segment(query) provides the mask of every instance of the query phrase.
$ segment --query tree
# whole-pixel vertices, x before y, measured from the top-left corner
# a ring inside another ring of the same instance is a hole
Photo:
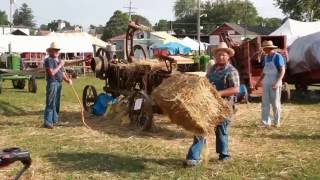
[[[282,19],[276,18],[264,18],[263,21],[266,27],[276,28],[280,27],[282,23]]]
[[[129,19],[129,15],[128,17],[127,13],[123,13],[122,11],[116,10],[113,15],[106,24],[103,31],[102,40],[107,40],[117,35],[120,35],[126,32],[128,25]]]
[[[8,25],[9,24],[8,19],[8,18],[5,11],[1,11],[0,9],[0,25]]]
[[[56,31],[63,30],[67,30],[72,29],[72,27],[70,23],[71,22],[69,22],[65,20],[57,19],[59,20],[54,20],[47,24],[47,30]],[[64,23],[65,26],[61,29],[59,29],[59,24],[62,24],[60,23]]]
[[[197,0],[177,0],[174,5],[174,9],[175,15],[177,18],[185,18],[183,17],[194,15],[196,11],[197,7]]]
[[[148,19],[147,18],[140,15],[132,15],[131,17],[132,21],[139,22],[139,24],[146,25],[144,26],[152,27],[152,25]]]
[[[33,27],[35,26],[33,13],[31,7],[30,9],[26,3],[23,3],[21,7],[15,11],[14,15],[13,16],[13,24],[18,26]]]
[[[214,0],[209,0],[201,3],[201,7],[202,11],[201,14],[206,14],[206,17],[201,17],[201,26],[203,26],[202,33],[209,33],[217,26],[222,24],[226,22],[246,24],[253,25],[259,24],[258,19],[258,14],[256,9],[253,4],[249,0],[248,2],[240,0],[220,0],[212,1]],[[196,33],[197,27],[197,19],[196,4],[197,0],[192,1],[188,0],[178,0],[175,4],[182,4],[178,9],[175,5],[175,13],[177,15],[177,19],[174,25],[174,29],[176,30],[181,28],[187,32],[185,33]],[[185,4],[185,8],[189,7],[189,10],[183,12],[180,7]],[[190,7],[192,4],[193,8]]]
[[[320,19],[320,4],[319,0],[275,0],[276,6],[280,8],[284,14],[293,19],[304,21],[314,21],[312,20]]]
[[[40,30],[49,30],[48,25],[44,24],[41,24],[40,26]]]
[[[170,23],[172,23],[167,21],[167,20],[162,19],[160,20],[159,21],[159,22],[155,24],[154,29],[157,31],[169,31],[170,29]]]

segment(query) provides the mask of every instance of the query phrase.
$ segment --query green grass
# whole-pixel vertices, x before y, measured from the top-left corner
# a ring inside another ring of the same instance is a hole
[[[182,164],[189,146],[192,141],[192,135],[174,125],[170,124],[165,116],[156,116],[157,131],[151,133],[147,133],[110,123],[102,118],[93,118],[87,115],[87,121],[100,126],[95,126],[93,131],[82,126],[80,118],[79,106],[71,88],[65,83],[63,89],[61,121],[66,125],[50,130],[41,128],[42,122],[45,97],[45,80],[38,80],[38,86],[39,90],[37,94],[31,94],[23,90],[7,89],[11,87],[11,82],[5,82],[5,88],[0,96],[0,147],[8,147],[17,146],[30,151],[32,156],[33,162],[32,166],[25,175],[25,179],[175,179],[320,179],[320,131],[319,110],[320,106],[319,102],[285,104],[283,109],[283,126],[278,129],[267,129],[259,127],[260,103],[245,105],[240,105],[237,117],[230,128],[230,148],[232,157],[231,161],[223,163],[217,161],[216,153],[211,153],[211,160],[208,165],[204,165],[196,168],[183,168]],[[82,77],[74,81],[75,87],[80,96],[85,85],[94,84],[101,93],[104,82],[92,77]],[[14,175],[22,165],[15,164],[7,168],[0,170],[0,177],[8,178]],[[213,147],[210,147],[210,152],[215,152]]]

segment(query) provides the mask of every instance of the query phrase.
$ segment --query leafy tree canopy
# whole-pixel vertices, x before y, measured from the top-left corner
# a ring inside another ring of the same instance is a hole
[[[13,24],[17,26],[34,27],[35,27],[34,16],[31,8],[25,3],[23,3],[21,7],[15,11],[15,13],[13,15]]]

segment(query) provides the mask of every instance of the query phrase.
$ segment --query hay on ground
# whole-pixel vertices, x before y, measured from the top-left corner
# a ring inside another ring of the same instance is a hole
[[[213,133],[213,128],[220,123],[227,117],[231,116],[231,108],[225,100],[221,98],[217,91],[205,77],[189,74],[175,74],[162,82],[162,84],[153,91],[152,96],[155,101],[160,107],[169,117],[173,123],[181,126],[185,129],[194,133],[197,135],[207,135]]]

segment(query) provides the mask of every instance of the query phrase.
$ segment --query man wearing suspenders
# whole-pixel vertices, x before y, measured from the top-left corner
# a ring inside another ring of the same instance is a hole
[[[231,65],[230,60],[231,57],[234,56],[235,52],[233,49],[228,47],[226,43],[221,42],[217,48],[213,50],[214,55],[216,60],[216,64],[211,67],[206,76],[211,84],[215,86],[221,96],[227,100],[233,107],[234,103],[235,95],[239,93],[240,81],[239,73],[235,67]],[[220,124],[214,129],[216,137],[216,151],[219,155],[219,160],[224,161],[230,159],[228,144],[229,144],[228,137],[228,128],[231,121],[231,117],[228,117]],[[203,147],[206,143],[206,139],[201,136],[195,136],[193,143],[189,149],[187,156],[187,159],[185,163],[186,166],[198,166],[201,162],[201,154]]]
[[[281,103],[281,94],[282,80],[284,76],[285,72],[285,61],[282,55],[274,51],[279,47],[273,45],[272,41],[264,41],[262,45],[263,50],[266,54],[263,60],[264,67],[263,72],[260,77],[255,87],[257,89],[263,79],[263,85],[262,108],[262,121],[265,126],[269,127],[271,126],[270,109],[270,105],[272,106],[274,118],[273,117],[275,127],[280,127]]]

